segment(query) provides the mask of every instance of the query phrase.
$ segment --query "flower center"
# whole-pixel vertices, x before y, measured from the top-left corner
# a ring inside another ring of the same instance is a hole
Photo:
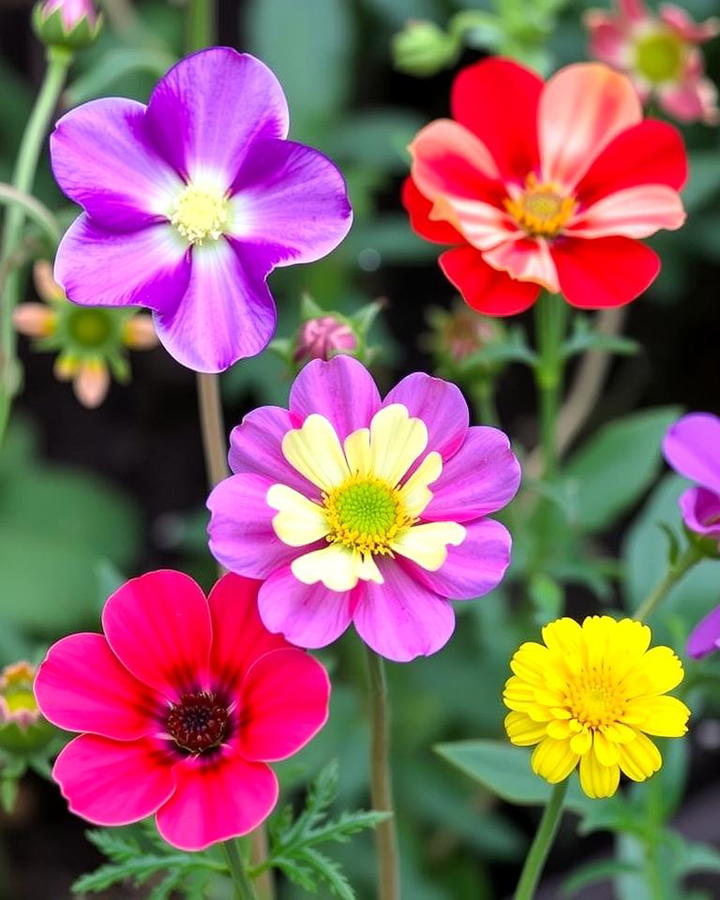
[[[77,343],[89,348],[99,347],[107,341],[113,330],[113,324],[107,311],[98,309],[71,309],[68,314],[67,327],[69,334]]]
[[[217,240],[224,232],[228,223],[228,201],[226,195],[217,190],[189,184],[177,198],[170,220],[182,237],[192,244],[201,244],[207,239]]]
[[[597,728],[611,724],[619,720],[624,712],[626,699],[620,687],[600,671],[588,673],[583,671],[574,678],[568,685],[567,699],[568,707],[573,716],[581,725],[591,728]]]
[[[35,675],[35,669],[27,663],[18,663],[5,668],[0,676],[0,695],[4,700],[10,713],[25,711],[38,714],[39,710],[33,689],[33,683]]]
[[[167,732],[180,748],[192,754],[200,754],[221,744],[227,732],[229,715],[226,707],[217,703],[215,695],[209,692],[199,692],[183,696],[178,704],[172,704],[166,722]]]
[[[366,554],[392,555],[390,545],[402,532],[413,524],[414,520],[406,511],[400,497],[399,491],[383,480],[374,476],[355,474],[339,486],[323,496],[325,514],[330,531],[326,538],[328,542],[341,544],[347,548]]]
[[[576,206],[574,198],[562,194],[554,184],[541,184],[532,172],[527,177],[524,191],[515,199],[507,198],[504,202],[505,208],[516,221],[529,235],[551,237],[557,235],[574,213]]]
[[[658,30],[647,34],[638,40],[635,46],[635,64],[639,72],[648,80],[653,83],[660,83],[678,78],[681,73],[685,55],[685,47],[682,39],[668,30]]]

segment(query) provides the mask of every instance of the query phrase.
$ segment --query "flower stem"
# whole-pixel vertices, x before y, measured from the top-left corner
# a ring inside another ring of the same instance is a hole
[[[376,827],[375,837],[378,859],[378,900],[400,900],[400,879],[396,829],[393,806],[391,777],[389,761],[390,741],[390,713],[384,661],[368,647],[367,654],[371,709],[371,740],[370,763],[372,804],[375,811],[387,811],[392,815]]]
[[[29,194],[32,189],[41,149],[52,117],[65,82],[68,69],[72,60],[72,53],[64,48],[50,47],[47,52],[47,66],[43,82],[23,135],[14,168],[12,187],[23,194]],[[12,319],[14,309],[17,304],[22,283],[18,267],[11,267],[8,272],[1,299],[0,312],[0,443],[4,436],[9,418],[11,404],[19,384],[18,364],[16,357],[16,337]],[[22,230],[27,211],[20,206],[15,205],[7,211],[3,236],[0,246],[0,271],[5,272],[9,261],[16,251],[22,238]]]
[[[186,48],[188,52],[193,52],[212,45],[214,41],[215,27],[215,12],[213,0],[189,0],[186,23]]]
[[[476,378],[472,383],[470,392],[476,416],[482,425],[487,426],[497,426],[499,421],[494,399],[494,390],[495,382],[493,377],[488,375],[483,375]]]
[[[244,862],[238,848],[237,843],[233,840],[229,840],[222,843],[222,846],[225,853],[230,871],[234,889],[234,896],[235,900],[257,900],[257,895],[252,881],[247,873]]]
[[[197,373],[197,389],[204,453],[208,480],[211,489],[229,475],[226,459],[226,441],[219,385],[219,378],[216,374]]]
[[[514,896],[514,900],[532,900],[547,857],[559,825],[561,819],[563,803],[568,785],[568,778],[554,786],[523,868]]]
[[[540,420],[540,440],[544,479],[551,479],[556,475],[558,452],[556,433],[556,425],[563,377],[564,363],[561,347],[565,332],[567,313],[567,306],[562,296],[548,293],[541,295],[536,305],[536,337],[538,348],[538,359],[535,369],[535,379],[539,394]]]
[[[640,621],[647,619],[675,585],[693,566],[703,558],[703,554],[694,544],[690,543],[681,555],[669,567],[665,575],[662,579],[638,607],[633,615],[634,619]]]

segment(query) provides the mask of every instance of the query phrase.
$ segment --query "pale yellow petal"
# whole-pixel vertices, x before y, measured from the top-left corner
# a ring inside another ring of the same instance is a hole
[[[306,419],[301,428],[289,431],[284,437],[282,443],[282,452],[288,462],[311,482],[326,492],[339,485],[349,477],[350,473],[340,442],[332,425],[325,417],[318,414],[311,414]]]
[[[361,556],[357,571],[359,578],[366,581],[372,581],[379,584],[384,584],[384,579],[372,555],[366,554]]]
[[[155,330],[152,316],[147,314],[138,314],[133,316],[124,323],[123,330],[123,341],[128,348],[135,350],[148,350],[154,348],[159,344],[159,339]]]
[[[462,525],[452,522],[433,522],[414,526],[406,531],[390,545],[392,550],[413,561],[428,571],[436,571],[441,568],[447,558],[447,545],[459,546],[464,540],[466,535],[466,530]]]
[[[330,590],[341,591],[346,591],[355,587],[358,581],[361,562],[360,554],[356,551],[351,551],[337,544],[332,544],[327,547],[313,551],[297,558],[291,563],[291,569],[296,578],[303,583],[309,585],[320,582]]]
[[[618,765],[604,766],[598,760],[594,752],[590,752],[581,757],[579,771],[581,788],[589,798],[603,798],[612,796],[618,788],[620,771]]]
[[[438,452],[432,451],[424,459],[400,490],[400,496],[407,513],[413,518],[419,516],[431,501],[434,493],[427,487],[438,479],[442,471],[442,457]]]
[[[269,488],[266,498],[267,505],[279,512],[271,520],[276,535],[286,544],[295,547],[302,546],[312,543],[328,534],[329,528],[322,508],[295,490],[285,485],[275,484]]]
[[[546,729],[545,725],[541,723],[536,723],[527,716],[519,712],[511,712],[506,717],[504,721],[504,726],[510,741],[517,746],[528,746],[536,744],[545,737]]]
[[[370,424],[370,449],[372,460],[372,471],[375,476],[387,480],[392,486],[396,485],[427,446],[428,436],[427,428],[422,420],[409,416],[407,408],[401,404],[392,404],[376,412]]]
[[[577,764],[578,755],[571,751],[569,741],[561,741],[546,737],[534,750],[531,759],[531,765],[534,772],[551,783],[557,783],[567,778]]]
[[[619,756],[619,764],[623,772],[634,781],[643,781],[659,770],[662,764],[662,757],[656,745],[644,735],[638,732],[635,740],[618,746]]]
[[[348,435],[344,442],[344,450],[348,465],[352,474],[357,474],[366,475],[371,473],[371,467],[372,461],[370,449],[370,430],[367,428],[360,428]]]

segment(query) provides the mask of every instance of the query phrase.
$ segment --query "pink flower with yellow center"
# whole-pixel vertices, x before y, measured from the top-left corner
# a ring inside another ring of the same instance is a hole
[[[504,433],[491,427],[469,427],[468,408],[457,386],[419,372],[406,377],[382,400],[369,372],[355,359],[340,355],[327,362],[314,360],[301,371],[291,388],[289,410],[266,406],[250,413],[232,433],[229,461],[234,475],[219,484],[210,495],[210,549],[230,571],[265,580],[259,591],[259,613],[267,627],[303,647],[322,647],[332,642],[353,622],[363,641],[388,659],[403,661],[438,651],[450,638],[456,621],[450,600],[475,598],[493,589],[501,580],[509,562],[511,540],[506,528],[486,516],[504,507],[515,496],[520,480],[520,468]]]
[[[686,154],[678,131],[664,123],[644,119],[639,98],[629,78],[599,63],[567,65],[544,84],[540,76],[510,60],[494,58],[461,70],[452,87],[452,119],[438,119],[421,130],[410,145],[412,168],[402,193],[414,230],[428,240],[456,245],[439,256],[440,267],[471,307],[488,315],[505,316],[522,312],[535,302],[541,289],[562,294],[572,306],[593,309],[629,303],[650,285],[661,269],[657,254],[639,241],[662,229],[678,229],[686,218],[678,192],[687,178]]]
[[[711,125],[720,122],[716,87],[705,75],[703,58],[698,46],[720,33],[720,19],[714,17],[697,24],[684,9],[673,4],[661,4],[657,15],[650,11],[642,0],[615,0],[615,11],[592,9],[584,17],[590,34],[590,52],[592,56],[629,74],[643,101],[655,100],[668,115],[682,122],[702,121]]]

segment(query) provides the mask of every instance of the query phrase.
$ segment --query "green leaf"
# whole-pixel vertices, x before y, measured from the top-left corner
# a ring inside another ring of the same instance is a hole
[[[661,460],[661,442],[666,429],[678,416],[680,411],[674,407],[659,407],[630,415],[606,425],[580,450],[572,457],[565,469],[567,481],[574,486],[576,518],[580,527],[589,532],[602,530],[612,524],[616,517],[633,505],[642,495],[657,475]]]
[[[575,870],[564,882],[562,888],[563,895],[570,897],[580,896],[579,892],[585,888],[611,879],[620,874],[627,873],[642,874],[642,870],[632,863],[615,860],[602,860],[591,862]]]
[[[406,174],[409,166],[407,147],[415,135],[425,123],[423,117],[413,111],[400,108],[377,108],[354,113],[339,122],[329,135],[329,141],[325,149],[335,160],[371,167],[385,173]]]
[[[534,608],[534,619],[537,625],[541,626],[558,617],[561,613],[565,595],[562,586],[554,579],[545,573],[539,572],[532,574],[528,587],[529,595]]]
[[[684,842],[684,849],[678,862],[680,875],[684,875],[699,872],[720,872],[720,851],[711,845],[697,842]]]
[[[701,208],[717,194],[720,193],[720,166],[718,166],[718,149],[696,150],[689,153],[689,180],[682,193],[684,204],[688,212],[694,212]]]

